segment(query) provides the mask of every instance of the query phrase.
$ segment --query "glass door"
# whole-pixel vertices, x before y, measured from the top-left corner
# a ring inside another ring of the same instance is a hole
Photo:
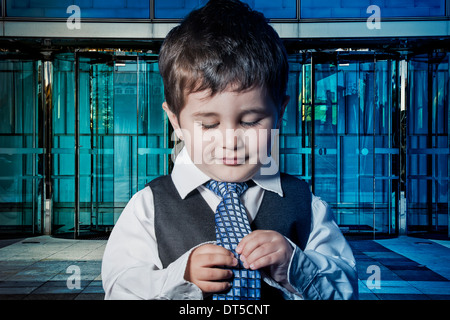
[[[81,195],[81,203],[87,203],[80,215],[81,227],[108,230],[113,227],[130,198],[148,182],[154,178],[167,173],[168,160],[167,135],[165,116],[162,109],[163,95],[162,81],[158,71],[155,55],[129,54],[112,56],[109,64],[91,63],[90,98],[90,110],[80,110],[80,119],[90,120],[90,128],[80,135],[85,139],[86,151],[85,163],[91,162],[82,166],[90,178],[86,180],[84,186],[90,193]]]
[[[73,92],[69,97],[57,96],[53,110],[54,134],[54,179],[55,187],[53,225],[54,233],[77,237],[81,237],[111,230],[129,199],[149,181],[156,177],[167,173],[170,150],[168,146],[167,123],[162,109],[163,95],[162,81],[157,68],[157,59],[155,55],[139,53],[126,53],[120,52],[80,52],[76,54],[60,55],[55,61],[55,92]]]
[[[41,65],[38,61],[22,56],[3,53],[0,57],[0,172],[0,234],[32,234],[42,232],[42,205],[44,197],[43,170],[43,159],[42,136],[39,130],[39,120],[42,120],[42,116],[39,112],[39,72]],[[42,95],[47,91],[43,90]]]
[[[280,139],[280,167],[282,171],[301,177],[310,184],[312,191],[330,204],[343,231],[360,233],[383,234],[446,233],[450,219],[449,198],[450,143],[448,131],[450,119],[449,114],[450,102],[449,53],[438,53],[414,55],[407,60],[400,61],[397,56],[371,52],[338,51],[331,53],[303,53],[290,56],[290,73],[288,90],[291,100],[284,116]]]
[[[76,109],[78,113],[78,125],[76,129],[79,148],[75,158],[76,165],[75,180],[75,201],[76,211],[74,216],[77,236],[88,235],[93,232],[103,232],[104,228],[113,225],[109,218],[114,211],[115,204],[114,197],[109,197],[114,185],[113,177],[114,159],[114,101],[113,72],[114,66],[112,56],[106,53],[82,53],[77,55],[78,63],[78,105]]]
[[[369,53],[352,53],[340,52],[333,55],[317,55],[312,58],[313,105],[311,114],[312,132],[310,137],[313,148],[312,155],[312,187],[315,194],[322,197],[333,206],[339,224],[344,231],[355,232],[386,233],[395,233],[396,209],[398,201],[398,159],[399,155],[398,144],[398,105],[396,100],[397,80],[397,62],[391,58]]]
[[[407,226],[409,234],[424,232],[446,233],[450,221],[449,206],[449,186],[448,181],[450,164],[449,149],[449,95],[450,91],[449,84],[449,53],[438,52],[410,57],[408,77],[410,85],[409,92],[409,101],[407,111],[407,155],[406,159],[407,163]]]
[[[51,156],[49,166],[51,170],[52,198],[52,211],[51,234],[64,234],[73,233],[75,228],[74,212],[75,196],[75,117],[75,73],[75,56],[72,54],[58,54],[53,61],[52,104],[50,111],[50,120],[46,125],[50,127],[46,130],[51,133],[51,138],[47,146]]]
[[[294,55],[290,57],[290,71],[287,90],[290,100],[284,114],[279,139],[279,151],[280,171],[296,176],[304,180],[311,185],[311,146],[309,137],[312,129],[311,124],[311,57],[308,55]]]

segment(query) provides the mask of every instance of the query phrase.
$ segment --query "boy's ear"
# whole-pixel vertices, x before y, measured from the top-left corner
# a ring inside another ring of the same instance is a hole
[[[288,104],[290,100],[290,96],[285,96],[284,100],[280,108],[279,118],[278,119],[276,128],[279,129],[280,129],[282,122],[283,116],[285,112],[287,105]]]
[[[172,126],[179,139],[183,140],[182,134],[181,133],[181,129],[179,123],[178,118],[175,113],[172,112],[169,107],[167,103],[168,102],[163,102],[162,107],[164,111],[165,111]]]

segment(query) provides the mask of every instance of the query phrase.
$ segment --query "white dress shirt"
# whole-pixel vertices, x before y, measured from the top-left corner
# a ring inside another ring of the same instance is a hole
[[[105,249],[102,265],[102,279],[105,292],[105,299],[193,299],[198,300],[203,299],[202,291],[194,284],[183,279],[188,258],[193,248],[163,269],[159,256],[154,224],[154,207],[152,190],[147,186],[134,195],[125,208],[114,227]],[[323,200],[313,195],[311,204],[312,208],[311,231],[304,252],[289,240],[294,249],[288,269],[284,270],[287,281],[282,285],[276,282],[267,275],[262,273],[264,282],[281,290],[285,298],[291,300],[314,299],[356,299],[358,295],[357,274],[354,258],[351,249],[340,231],[328,206]],[[176,159],[171,176],[179,195],[184,199],[192,190],[197,189],[210,207],[213,215],[220,201],[219,197],[203,185],[211,179],[194,165],[184,148]],[[243,194],[241,199],[248,212],[250,222],[254,220],[265,192],[274,192],[283,196],[279,173],[271,176],[262,175],[258,173],[251,179],[256,183]]]

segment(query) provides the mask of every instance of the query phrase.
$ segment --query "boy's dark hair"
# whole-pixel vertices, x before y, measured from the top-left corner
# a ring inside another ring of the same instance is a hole
[[[285,96],[288,74],[288,66],[287,55],[283,44],[278,35],[261,13],[252,10],[248,5],[236,0],[211,0],[203,7],[193,11],[185,18],[181,24],[170,31],[162,45],[159,57],[159,67],[163,79],[165,98],[171,111],[178,116],[185,104],[185,98],[188,94],[205,90],[210,90],[211,97],[218,93],[222,92],[231,85],[234,91],[239,92],[259,86],[266,88],[276,104],[280,106]]]

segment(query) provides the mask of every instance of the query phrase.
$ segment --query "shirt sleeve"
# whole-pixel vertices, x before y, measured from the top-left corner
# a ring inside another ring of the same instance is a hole
[[[283,291],[285,298],[291,300],[304,299],[308,300],[323,299],[343,300],[358,299],[358,280],[355,260],[351,249],[341,232],[328,205],[318,197],[313,195],[312,202],[312,230],[304,251],[303,251],[290,241],[294,249],[287,272],[287,285],[282,286],[269,280],[267,282]]]
[[[186,253],[165,268],[163,268],[159,258],[154,228],[154,212],[153,195],[150,188],[147,187],[134,195],[125,208],[113,229],[105,249],[102,264],[102,278],[105,295],[105,299],[123,300],[150,299],[164,299],[175,300],[190,299],[194,300],[203,299],[202,291],[194,284],[185,280],[184,275],[185,269],[191,250]]]

